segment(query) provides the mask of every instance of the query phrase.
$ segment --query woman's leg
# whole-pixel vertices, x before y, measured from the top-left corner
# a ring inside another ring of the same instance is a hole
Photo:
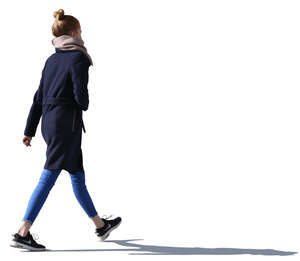
[[[97,229],[105,225],[103,221],[98,215],[91,198],[86,187],[85,180],[85,173],[81,170],[76,171],[78,172],[73,173],[69,173],[70,175],[71,180],[74,193],[77,199],[81,206],[89,217],[92,219]]]
[[[38,183],[30,198],[24,217],[23,217],[21,226],[18,232],[21,236],[26,236],[30,228],[38,214],[44,203],[49,193],[56,181],[59,174],[60,174],[61,170],[62,169],[55,170],[43,169],[43,170]]]

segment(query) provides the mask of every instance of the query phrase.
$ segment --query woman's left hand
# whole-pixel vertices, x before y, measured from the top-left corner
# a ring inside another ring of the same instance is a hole
[[[31,143],[32,137],[28,136],[24,136],[23,140],[23,144],[27,146],[31,146],[30,141]]]

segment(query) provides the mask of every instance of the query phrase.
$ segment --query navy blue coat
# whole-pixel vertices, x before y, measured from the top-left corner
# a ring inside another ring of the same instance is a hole
[[[88,84],[88,71],[91,64],[87,56],[81,50],[62,50],[55,47],[55,53],[48,57],[43,68],[39,86],[34,95],[33,100],[27,120],[24,135],[34,137],[41,117],[42,115],[41,131],[44,139],[47,145],[45,168],[50,169],[63,169],[73,174],[78,170],[84,171],[81,146],[82,134],[82,129],[86,132],[82,118],[82,111],[86,111],[89,105]]]

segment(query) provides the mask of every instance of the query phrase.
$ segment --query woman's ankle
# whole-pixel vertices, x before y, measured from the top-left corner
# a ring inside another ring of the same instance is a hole
[[[32,225],[32,223],[26,220],[23,220],[18,232],[19,235],[23,237],[24,237],[28,234],[29,230]]]
[[[19,230],[18,233],[20,236],[25,237],[26,237],[29,231],[30,230],[26,231]]]
[[[104,227],[105,224],[102,218],[100,218],[101,222],[97,222],[96,227],[98,229]]]
[[[97,229],[100,228],[102,228],[105,224],[102,218],[101,218],[97,215],[92,218],[92,219]]]

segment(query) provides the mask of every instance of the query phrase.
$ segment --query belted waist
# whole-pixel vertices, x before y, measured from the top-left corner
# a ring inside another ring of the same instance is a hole
[[[61,105],[68,104],[72,104],[76,105],[76,101],[74,99],[66,97],[57,97],[47,96],[43,98],[42,104],[52,104]],[[73,113],[73,131],[74,129],[75,120],[76,114],[76,110],[74,110]],[[86,132],[84,124],[82,117],[81,116],[82,127],[84,131],[85,132]]]
[[[46,104],[56,104],[60,105],[67,104],[73,104],[77,103],[73,99],[66,97],[57,97],[47,96],[43,98],[43,102],[41,103]]]

